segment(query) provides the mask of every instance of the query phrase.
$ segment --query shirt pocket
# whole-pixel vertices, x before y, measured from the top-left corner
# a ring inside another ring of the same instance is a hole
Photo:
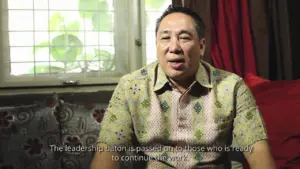
[[[234,118],[230,117],[228,118],[226,117],[220,120],[216,121],[216,130],[221,131],[232,129],[234,120]]]
[[[217,124],[216,131],[217,135],[215,144],[218,145],[226,145],[230,144],[231,138],[232,138],[233,130],[233,126],[234,118],[226,118],[226,120],[219,121]]]
[[[228,130],[232,128],[233,126],[233,124],[235,117],[233,110],[223,109],[219,109],[221,110],[216,111],[215,121],[214,121],[217,127],[216,126],[216,130],[220,131],[224,130]]]

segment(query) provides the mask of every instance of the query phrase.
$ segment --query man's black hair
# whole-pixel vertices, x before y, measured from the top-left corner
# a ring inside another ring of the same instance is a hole
[[[205,25],[202,19],[197,13],[193,11],[188,8],[178,6],[170,5],[157,20],[156,23],[156,27],[155,31],[156,35],[160,24],[163,19],[164,18],[168,15],[172,13],[176,13],[179,12],[188,15],[192,17],[195,23],[195,27],[199,38],[199,40],[203,38],[206,30]]]

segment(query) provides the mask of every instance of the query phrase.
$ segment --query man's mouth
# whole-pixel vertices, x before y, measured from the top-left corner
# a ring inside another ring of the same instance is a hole
[[[168,61],[171,67],[176,70],[181,70],[183,68],[184,64],[184,59],[173,59]]]
[[[170,60],[169,61],[169,62],[174,63],[174,62],[177,63],[183,63],[184,61],[184,59],[172,59]]]

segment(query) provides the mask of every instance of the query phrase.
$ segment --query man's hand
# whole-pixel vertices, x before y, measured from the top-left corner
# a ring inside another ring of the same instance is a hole
[[[266,140],[262,140],[252,144],[253,148],[251,152],[244,152],[245,157],[251,169],[276,169],[276,166],[272,156],[270,150],[268,143]]]
[[[105,144],[101,144],[97,145],[100,146],[103,151],[99,152],[96,152],[93,159],[91,163],[90,169],[119,169],[119,162],[115,161],[112,160],[112,156],[118,156],[120,155],[116,152],[114,152],[106,151],[108,146]]]

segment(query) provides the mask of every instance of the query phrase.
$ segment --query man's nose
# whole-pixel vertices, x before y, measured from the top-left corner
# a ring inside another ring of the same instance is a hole
[[[178,54],[182,53],[182,50],[178,40],[175,38],[171,39],[171,40],[169,44],[169,52],[173,53]]]

